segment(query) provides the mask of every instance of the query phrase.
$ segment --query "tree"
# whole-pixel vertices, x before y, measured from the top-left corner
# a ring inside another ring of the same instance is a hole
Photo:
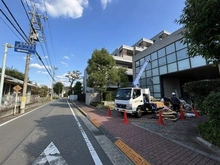
[[[73,88],[75,96],[77,94],[83,93],[82,92],[82,83],[78,81],[77,81],[74,87]]]
[[[40,97],[46,97],[48,95],[48,91],[49,91],[48,87],[44,85],[45,86],[41,86],[39,89],[38,93]]]
[[[110,55],[109,55],[108,51],[104,48],[100,49],[102,50],[97,50],[97,49],[93,51],[92,58],[88,60],[88,65],[87,69],[86,69],[89,76],[87,80],[87,82],[88,86],[93,88],[100,93],[100,101],[102,101],[102,96],[109,84],[113,82],[114,77],[115,73],[114,72],[115,62],[114,58]]]
[[[53,89],[54,92],[59,95],[62,93],[64,85],[60,82],[58,82],[54,84]]]
[[[117,71],[117,76],[118,76],[116,81],[119,88],[120,87],[126,87],[130,84],[129,83],[128,77],[126,73],[127,69],[126,68],[118,67],[116,73]]]
[[[185,2],[185,6],[182,12],[183,12],[180,16],[179,20],[175,20],[178,24],[182,24],[184,26],[183,35],[184,36],[183,43],[188,44],[188,52],[189,56],[193,57],[197,55],[201,55],[204,59],[210,60],[214,62],[214,64],[218,64],[219,69],[220,71],[220,14],[220,0],[186,0]]]
[[[24,74],[16,69],[12,67],[11,68],[7,67],[6,66],[5,73],[6,75],[11,76],[18,79],[23,81],[24,79]],[[0,68],[0,73],[2,70],[2,68]]]
[[[68,94],[72,94],[72,87],[75,80],[77,80],[81,79],[80,75],[83,74],[78,70],[77,70],[70,72],[69,70],[68,73],[64,76],[67,77],[69,79],[70,85],[69,87],[70,89],[68,93]]]

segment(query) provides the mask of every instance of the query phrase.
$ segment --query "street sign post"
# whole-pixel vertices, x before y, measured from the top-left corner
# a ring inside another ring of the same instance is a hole
[[[19,91],[23,88],[18,85],[17,85],[14,87],[13,88],[16,92],[15,104],[14,108],[13,115],[15,115],[16,111],[17,104],[18,92]]]
[[[36,44],[31,44],[23,42],[15,41],[14,51],[23,53],[27,53],[34,54],[36,51]]]

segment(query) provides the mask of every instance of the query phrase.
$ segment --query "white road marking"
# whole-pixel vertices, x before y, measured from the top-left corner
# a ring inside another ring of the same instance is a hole
[[[61,155],[60,154],[59,150],[56,147],[52,141],[47,147],[40,155],[35,161],[32,165],[44,165],[48,162],[51,165],[68,165]]]
[[[86,134],[81,125],[73,110],[70,105],[68,101],[67,102],[75,119],[79,128],[88,148],[93,159],[95,164],[98,165],[102,165],[102,163],[94,148]]]
[[[50,103],[51,102],[48,103],[43,105],[37,108],[30,111],[19,116],[8,121],[1,124],[0,123],[0,127],[13,121],[26,115],[32,112],[33,112],[38,109]]]

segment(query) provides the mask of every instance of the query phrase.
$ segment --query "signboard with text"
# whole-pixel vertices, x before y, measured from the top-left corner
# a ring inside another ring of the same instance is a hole
[[[23,42],[15,41],[14,51],[24,53],[29,53],[34,54],[36,51],[36,44],[31,44]]]

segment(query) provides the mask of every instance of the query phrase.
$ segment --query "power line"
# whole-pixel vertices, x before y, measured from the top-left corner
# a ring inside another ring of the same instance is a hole
[[[3,3],[6,8],[15,22],[24,35],[27,39],[28,38],[26,34],[24,33],[23,29],[22,29],[17,21],[11,12],[8,7],[3,0],[2,1]]]
[[[6,25],[18,38],[20,41],[21,39],[12,29],[1,17],[0,18]]]
[[[0,9],[1,12],[10,23],[14,28],[27,43],[28,43],[27,39],[23,36],[17,28],[18,27],[14,27],[16,26],[12,23],[14,22],[11,22],[11,21],[5,13]]]

